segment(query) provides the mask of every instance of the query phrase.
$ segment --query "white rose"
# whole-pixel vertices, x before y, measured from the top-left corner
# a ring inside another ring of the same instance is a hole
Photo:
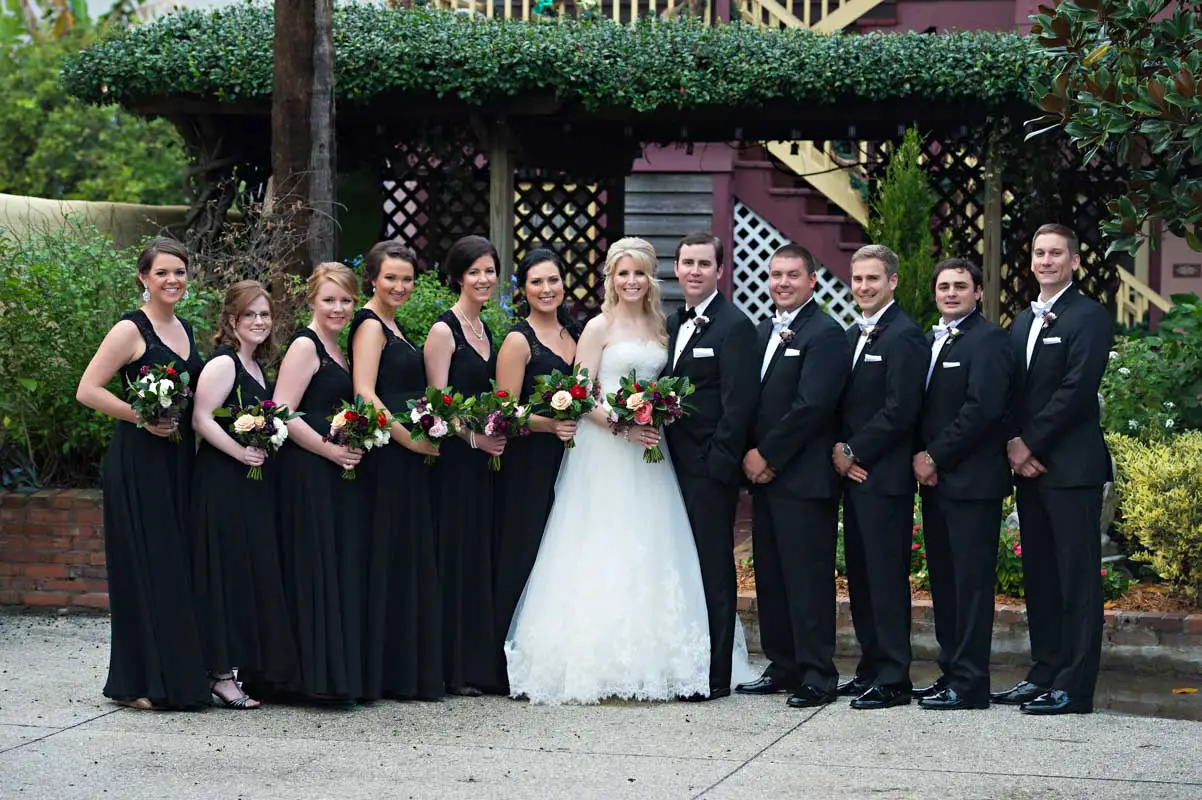
[[[247,433],[253,430],[257,427],[255,423],[255,418],[248,414],[243,414],[236,419],[234,423],[234,430],[239,433]]]
[[[636,392],[628,397],[625,403],[626,407],[630,410],[636,410],[645,404],[644,392]]]
[[[550,402],[551,407],[557,411],[562,411],[570,407],[572,403],[572,397],[568,391],[560,390],[554,394]]]
[[[155,389],[155,394],[164,395],[172,391],[176,385],[170,379],[164,379],[158,383],[157,389]]]
[[[448,434],[449,430],[445,421],[438,418],[427,433],[428,437],[433,438],[443,438]]]
[[[380,429],[375,432],[374,436],[377,446],[382,446],[387,444],[391,438],[387,429]]]
[[[411,410],[410,417],[412,423],[416,425],[420,423],[423,413],[416,408]]]
[[[159,401],[160,406],[165,409],[171,407],[172,403],[171,398],[167,397],[162,397]]]
[[[265,417],[260,415],[257,415],[252,418],[255,429],[262,429],[266,427],[267,421]]]
[[[273,427],[277,434],[281,431],[287,431],[287,426],[284,421],[277,417],[273,417],[272,420]]]

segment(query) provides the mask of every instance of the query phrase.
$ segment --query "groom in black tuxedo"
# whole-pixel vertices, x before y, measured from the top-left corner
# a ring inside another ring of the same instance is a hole
[[[674,272],[684,292],[685,306],[667,320],[669,337],[667,375],[688,377],[697,390],[686,402],[694,410],[666,429],[667,441],[696,544],[708,610],[711,653],[709,694],[687,698],[694,700],[716,699],[730,694],[737,593],[733,549],[733,531],[745,445],[756,402],[755,331],[750,320],[719,293],[716,286],[724,265],[722,241],[708,233],[694,233],[683,238],[676,246]]]
[[[768,283],[776,313],[758,326],[759,403],[752,434],[753,446],[743,458],[744,473],[753,485],[755,575],[762,647],[771,662],[760,679],[735,687],[742,694],[793,693],[787,705],[796,708],[816,707],[834,701],[838,675],[833,659],[835,648],[835,570],[840,479],[828,455],[840,436],[838,404],[851,368],[851,352],[842,326],[824,312],[814,297],[816,274],[813,256],[803,247],[791,243],[779,249],[770,260]]]
[[[925,542],[942,676],[932,685],[914,692],[921,708],[941,710],[981,709],[989,707],[989,675],[996,567],[1002,501],[1012,490],[1006,451],[1008,403],[1012,361],[1008,334],[977,311],[983,283],[980,267],[965,259],[953,258],[936,265],[932,282],[941,320],[927,336],[930,357],[920,428],[921,449],[913,458],[913,471],[920,485]]]
[[[1101,427],[1098,393],[1112,341],[1112,320],[1104,307],[1081,294],[1071,280],[1080,263],[1079,243],[1074,231],[1062,225],[1050,224],[1038,228],[1032,242],[1032,270],[1040,286],[1040,299],[1018,315],[1010,329],[1015,375],[1011,413],[1016,429],[1008,444],[1009,463],[1016,474],[1016,496],[1023,547],[1022,557],[1033,665],[1024,681],[993,696],[994,702],[1019,705],[1028,714],[1090,713],[1100,664],[1103,617],[1099,523],[1103,484],[1110,478],[1111,464]]]
[[[852,709],[877,709],[910,703],[910,585],[911,533],[915,487],[912,460],[929,354],[924,335],[894,300],[899,264],[897,254],[882,245],[865,245],[852,256],[852,293],[864,318],[846,333],[852,352],[852,372],[841,402],[842,440],[834,445],[832,456],[836,470],[846,478],[843,499],[844,538],[852,620],[862,653],[854,676],[837,687],[840,695],[853,696]]]

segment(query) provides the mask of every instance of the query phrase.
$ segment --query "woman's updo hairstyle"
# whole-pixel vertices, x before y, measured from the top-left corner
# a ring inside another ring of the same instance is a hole
[[[362,289],[364,295],[370,297],[374,295],[374,288],[373,283],[378,277],[383,264],[388,259],[398,260],[409,264],[414,270],[416,276],[417,264],[417,257],[414,250],[396,241],[381,241],[372,246],[364,257],[363,264]]]
[[[487,238],[477,235],[471,235],[460,238],[452,245],[440,268],[449,286],[456,292],[461,291],[463,276],[477,259],[487,255],[492,257],[496,270],[500,270],[500,260],[496,249]]]

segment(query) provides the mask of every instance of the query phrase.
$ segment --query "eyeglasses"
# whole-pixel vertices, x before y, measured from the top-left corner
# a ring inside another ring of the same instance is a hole
[[[259,312],[247,311],[242,314],[241,318],[248,321],[261,320],[269,323],[272,317],[271,312]]]

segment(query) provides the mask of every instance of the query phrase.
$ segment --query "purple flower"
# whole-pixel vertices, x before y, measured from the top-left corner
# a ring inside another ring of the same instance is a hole
[[[420,425],[424,431],[428,431],[435,425],[435,419],[433,415],[425,414],[420,418]]]

